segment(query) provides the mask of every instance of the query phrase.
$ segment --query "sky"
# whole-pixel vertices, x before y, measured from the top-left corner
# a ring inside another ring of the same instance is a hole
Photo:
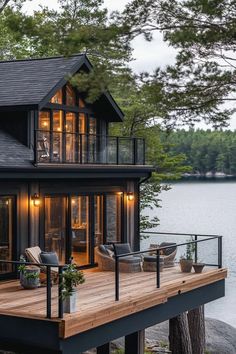
[[[176,51],[172,48],[167,45],[162,39],[162,35],[160,33],[156,33],[152,42],[147,42],[144,38],[140,36],[135,39],[132,44],[133,48],[133,54],[134,60],[129,64],[134,71],[138,73],[146,71],[151,72],[158,67],[164,68],[167,64],[174,64]],[[33,10],[37,8],[39,4],[47,6],[50,8],[57,8],[57,0],[35,0],[31,1],[27,1],[24,9],[28,12],[33,12]],[[123,10],[125,6],[130,0],[104,0],[104,5],[108,10],[110,12],[116,10]],[[230,123],[229,129],[236,130],[236,115],[232,119]],[[195,127],[206,129],[211,127],[201,122]]]

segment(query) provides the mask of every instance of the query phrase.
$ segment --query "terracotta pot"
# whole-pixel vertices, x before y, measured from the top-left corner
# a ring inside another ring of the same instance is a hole
[[[181,259],[180,262],[180,267],[182,272],[186,272],[187,273],[191,272],[193,263],[193,260]]]
[[[205,265],[204,263],[193,263],[193,266],[195,273],[201,273]]]

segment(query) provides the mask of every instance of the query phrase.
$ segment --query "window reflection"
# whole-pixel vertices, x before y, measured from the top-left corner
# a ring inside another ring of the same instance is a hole
[[[76,100],[75,89],[69,84],[67,84],[66,87],[66,105],[71,106],[75,106],[76,104]]]
[[[116,194],[108,195],[106,197],[106,214],[107,212],[106,219],[106,241],[109,242],[120,242],[121,240],[121,217],[122,195],[119,194],[115,195]]]
[[[78,265],[85,265],[90,263],[89,254],[89,196],[73,196],[71,200],[71,211],[72,245],[72,254],[73,258]]]
[[[55,251],[57,254],[61,263],[65,263],[65,246],[66,224],[66,197],[54,196],[56,197],[45,197],[45,251]]]
[[[12,261],[13,247],[13,213],[14,197],[0,197],[0,259],[3,260],[7,260]],[[7,273],[12,271],[12,266],[8,264],[1,263],[0,266],[0,274]]]
[[[62,104],[62,89],[61,89],[59,90],[58,90],[56,94],[51,98],[50,102],[53,103],[58,104]]]
[[[75,136],[76,128],[76,117],[74,113],[66,113],[66,118],[65,131],[67,132],[66,137],[66,161],[69,162],[75,162],[76,150],[76,134]]]
[[[63,129],[63,112],[61,111],[53,111],[53,132],[52,143],[53,147],[52,156],[53,161],[59,162],[62,161],[62,133],[61,133]]]

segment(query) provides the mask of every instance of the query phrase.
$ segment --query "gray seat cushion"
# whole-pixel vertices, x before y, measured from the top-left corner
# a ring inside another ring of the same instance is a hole
[[[156,262],[156,256],[152,255],[154,256],[146,255],[148,256],[144,256],[144,262]],[[161,262],[159,263],[163,263],[164,261],[163,257],[160,257],[159,261]]]
[[[123,243],[119,244],[114,244],[114,251],[116,255],[126,254],[131,252],[131,249],[129,243]]]
[[[39,256],[40,256],[41,262],[46,264],[59,265],[59,262],[58,257],[56,252],[41,252]]]
[[[104,245],[102,244],[98,246],[100,252],[108,256],[110,256],[109,252],[107,251],[109,250],[114,252],[114,250],[113,245]]]
[[[136,263],[140,263],[140,259],[139,257],[131,256],[126,256],[124,257],[123,257],[119,259],[121,263],[133,263],[131,264]]]
[[[174,251],[175,253],[176,247],[176,243],[164,242],[163,241],[160,245],[160,247],[172,246],[174,246],[164,250],[161,250],[161,251],[163,255],[167,256],[173,253]]]

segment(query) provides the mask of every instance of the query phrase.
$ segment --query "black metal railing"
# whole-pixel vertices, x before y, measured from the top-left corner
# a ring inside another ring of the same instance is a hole
[[[193,238],[193,240],[187,242],[175,243],[169,244],[171,245],[155,248],[151,248],[141,251],[137,251],[129,253],[117,255],[117,254],[114,255],[115,259],[115,300],[119,302],[120,294],[120,273],[119,269],[120,259],[129,256],[133,256],[149,254],[156,254],[156,287],[160,288],[161,285],[160,280],[160,255],[164,250],[173,249],[173,247],[180,248],[178,247],[185,246],[191,244],[195,245],[194,250],[194,260],[196,264],[198,260],[198,244],[204,242],[210,241],[216,239],[217,241],[217,249],[218,261],[216,264],[212,263],[204,263],[206,266],[222,268],[222,240],[223,236],[217,235],[192,234],[182,233],[153,232],[142,232],[141,235],[155,235],[181,236],[187,236]],[[199,237],[204,238],[199,240]]]
[[[63,309],[62,290],[62,271],[68,266],[66,265],[59,265],[51,264],[37,263],[20,261],[16,261],[0,260],[0,264],[13,265],[11,266],[16,267],[20,265],[31,266],[35,266],[38,268],[42,268],[47,270],[45,271],[46,277],[46,312],[45,317],[51,320],[52,316],[52,278],[51,269],[54,268],[58,268],[58,280],[57,284],[58,288],[58,312],[57,317],[59,318],[63,318],[64,313]]]
[[[120,137],[89,134],[81,134],[68,132],[40,130],[35,130],[35,163],[43,163],[94,164],[125,165],[145,165],[145,141],[143,138],[125,137]]]

